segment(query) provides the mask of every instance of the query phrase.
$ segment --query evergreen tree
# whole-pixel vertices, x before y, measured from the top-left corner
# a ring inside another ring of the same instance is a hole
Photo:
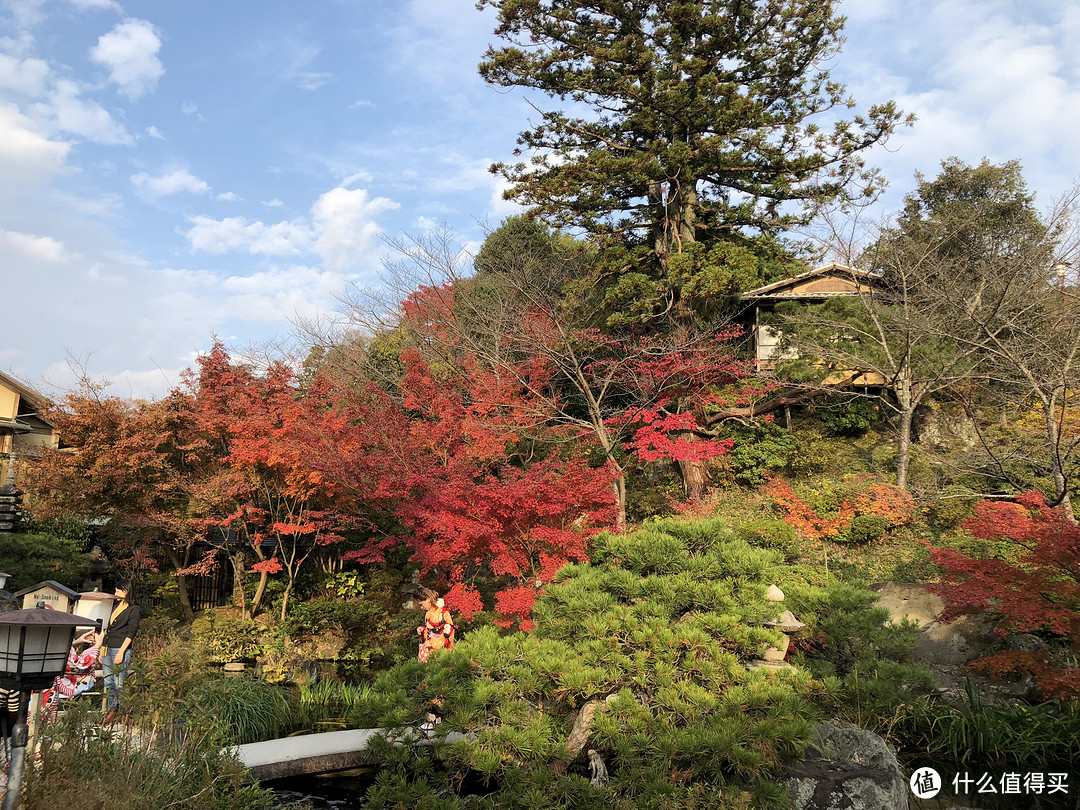
[[[782,555],[737,541],[721,520],[671,520],[651,522],[632,534],[598,536],[591,563],[564,566],[531,607],[532,632],[500,633],[488,626],[472,630],[451,650],[434,655],[425,665],[412,660],[382,674],[358,702],[354,721],[366,727],[392,728],[405,735],[435,708],[444,719],[433,731],[435,746],[378,746],[384,767],[366,798],[369,807],[522,808],[684,808],[688,809],[787,808],[791,801],[776,777],[803,752],[814,722],[821,717],[822,681],[813,682],[803,670],[773,673],[750,671],[743,665],[780,637],[761,623],[777,613],[777,605],[764,600],[767,585],[782,576],[790,607],[808,622],[807,643],[828,653],[803,661],[828,678],[833,697],[843,697],[850,682],[892,695],[885,716],[912,696],[905,683],[912,676],[882,659],[905,656],[914,639],[910,632],[883,626],[886,611],[869,609],[872,593],[837,583],[824,590],[807,583],[808,570],[782,566]],[[604,784],[590,783],[589,761],[604,762],[611,779]]]
[[[771,237],[806,219],[814,203],[873,195],[878,176],[865,168],[860,154],[886,138],[902,118],[892,102],[870,108],[867,115],[829,125],[830,111],[854,104],[824,66],[840,49],[842,23],[831,0],[693,0],[574,2],[570,0],[480,0],[478,7],[495,7],[500,18],[496,32],[510,44],[488,50],[480,74],[493,85],[530,87],[572,105],[543,112],[541,121],[520,135],[518,153],[531,156],[528,162],[492,167],[513,184],[507,194],[553,224],[583,229],[608,248],[606,265],[615,277],[607,293],[615,324],[664,323],[688,340],[710,307],[758,281],[768,261],[784,261],[785,253]]]

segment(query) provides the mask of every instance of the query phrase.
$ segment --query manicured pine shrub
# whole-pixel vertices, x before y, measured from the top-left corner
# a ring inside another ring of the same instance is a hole
[[[386,749],[387,765],[367,799],[369,807],[462,807],[465,793],[484,797],[469,807],[726,808],[787,806],[786,792],[772,780],[786,761],[801,755],[814,722],[822,716],[821,686],[802,672],[749,673],[744,665],[778,637],[761,623],[775,614],[777,605],[763,600],[767,583],[801,578],[797,569],[780,569],[781,555],[737,540],[721,521],[652,521],[631,535],[600,535],[594,546],[592,563],[567,566],[533,606],[534,631],[503,633],[492,627],[477,628],[452,650],[436,654],[426,665],[411,661],[381,675],[355,708],[354,720],[362,725],[416,728],[433,709],[444,717],[433,733],[440,739],[453,730],[469,736],[434,750]],[[611,780],[603,790],[590,785],[584,754],[571,756],[565,748],[574,722],[585,705],[596,708],[587,746],[596,750],[607,765]],[[863,595],[837,585],[832,595],[806,585],[802,605],[821,609],[814,621],[831,618],[830,610],[853,610],[880,630],[881,615],[868,613]],[[882,636],[873,649],[883,652],[890,646]]]

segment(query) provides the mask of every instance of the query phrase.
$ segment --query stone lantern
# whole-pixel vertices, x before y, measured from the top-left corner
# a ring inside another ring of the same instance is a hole
[[[21,692],[17,722],[12,733],[12,742],[9,779],[3,810],[14,810],[18,802],[28,736],[27,713],[31,691],[47,688],[64,670],[77,627],[93,626],[93,621],[61,611],[39,607],[0,614],[0,686]]]

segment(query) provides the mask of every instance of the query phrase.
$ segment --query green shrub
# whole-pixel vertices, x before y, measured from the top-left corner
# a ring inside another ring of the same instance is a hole
[[[735,537],[755,547],[773,549],[789,555],[796,549],[798,542],[798,536],[795,528],[780,520],[762,519],[742,524],[735,529]]]
[[[939,531],[944,530],[954,529],[963,521],[972,515],[977,499],[965,496],[957,491],[946,488],[930,506],[929,512],[932,523]]]
[[[963,702],[959,705],[950,705],[932,696],[925,696],[905,706],[896,723],[895,735],[902,748],[922,758],[929,756],[953,762],[959,767],[975,761],[990,768],[1040,772],[1072,769],[1080,759],[1080,701],[1073,700],[1063,705],[1054,704],[997,706],[987,704],[970,679],[966,684]]]
[[[629,488],[627,495],[627,517],[630,522],[641,522],[652,517],[663,517],[673,514],[673,505],[671,497],[664,491],[652,489]]]
[[[263,632],[252,619],[243,617],[233,612],[220,612],[209,610],[193,622],[191,629],[192,642],[206,651],[210,660],[221,663],[255,659],[263,649],[264,643]]]
[[[807,442],[798,436],[773,423],[766,423],[747,428],[738,428],[731,433],[736,442],[725,458],[733,469],[736,482],[748,486],[761,486],[769,476],[779,474],[790,476],[812,469],[817,462]]]
[[[453,648],[420,665],[415,658],[379,676],[353,709],[354,722],[381,727],[415,726],[437,704],[445,719],[434,735],[463,731],[468,737],[437,752],[386,748],[387,761],[367,801],[373,809],[403,806],[464,807],[455,774],[470,773],[487,784],[486,807],[772,808],[784,806],[788,798],[773,780],[783,762],[800,754],[819,712],[805,694],[812,688],[804,673],[749,673],[743,664],[775,640],[775,632],[760,625],[771,607],[763,598],[765,587],[780,577],[780,555],[735,539],[723,520],[651,520],[633,534],[597,536],[592,563],[565,566],[533,606],[534,631],[505,633],[489,626],[475,629]],[[597,710],[589,742],[606,762],[612,779],[602,791],[589,786],[586,756],[567,757],[565,742],[579,710],[592,700]]]
[[[883,734],[888,734],[902,708],[933,685],[932,677],[925,665],[908,661],[919,633],[916,623],[888,624],[889,611],[874,605],[878,597],[870,590],[843,583],[832,583],[824,588],[810,588],[800,584],[785,586],[785,606],[808,626],[793,639],[796,652],[791,661],[807,669],[825,685],[822,701],[829,713]]]
[[[346,632],[366,627],[385,619],[386,615],[381,605],[367,600],[351,602],[336,600],[316,600],[308,602],[294,602],[290,604],[284,627],[290,635],[305,633],[318,633],[330,628],[336,628]]]
[[[343,571],[329,575],[322,585],[331,595],[341,599],[353,599],[363,595],[365,588],[365,583],[361,580],[359,572],[354,571]]]
[[[192,691],[191,700],[208,712],[220,725],[223,734],[232,744],[242,744],[275,738],[289,723],[292,711],[283,688],[262,680],[246,677],[227,678],[213,677],[200,681]]]
[[[188,719],[182,726],[172,725],[167,736],[148,726],[140,727],[138,734],[105,732],[94,724],[100,716],[77,702],[65,711],[57,723],[42,731],[48,739],[39,747],[40,761],[37,767],[27,767],[24,773],[24,791],[20,805],[23,810],[52,810],[70,807],[140,810],[165,807],[174,810],[269,810],[275,806],[275,797],[269,791],[243,784],[245,769],[228,751],[229,740],[206,714]]]
[[[829,435],[850,438],[856,438],[864,435],[878,422],[879,414],[876,402],[865,399],[831,397],[816,401],[814,408],[814,412]]]
[[[853,516],[849,529],[835,539],[841,540],[845,539],[857,544],[869,543],[880,539],[886,535],[894,524],[889,518],[882,515],[870,514]]]
[[[800,641],[806,654],[805,664],[816,676],[835,675],[843,677],[857,668],[866,673],[873,669],[880,660],[905,661],[914,648],[918,632],[917,626],[909,622],[897,625],[887,624],[889,617],[887,609],[875,606],[877,595],[868,589],[844,583],[833,583],[822,589],[812,589],[799,584],[784,587],[786,598],[784,605],[809,626],[810,630]]]

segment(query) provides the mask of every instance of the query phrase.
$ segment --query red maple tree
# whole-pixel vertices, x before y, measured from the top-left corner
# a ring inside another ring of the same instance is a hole
[[[528,610],[520,595],[526,591],[534,595],[567,562],[585,560],[590,534],[614,521],[613,473],[608,466],[593,467],[579,453],[561,451],[557,443],[535,459],[519,453],[518,419],[532,407],[521,387],[502,383],[480,365],[463,375],[433,368],[415,350],[402,353],[403,374],[394,396],[374,386],[338,386],[328,400],[333,403],[310,421],[325,432],[318,464],[326,476],[369,504],[377,504],[394,516],[424,575],[434,575],[450,588],[446,603],[467,619],[482,606],[473,584],[477,577],[494,578],[504,586],[496,593],[496,610],[502,615],[527,620]],[[387,547],[403,538],[390,533],[345,556],[363,562],[378,559]],[[502,391],[497,405],[489,396],[494,389]]]
[[[961,525],[978,538],[1003,542],[1011,549],[1008,558],[974,559],[952,549],[930,547],[931,558],[942,568],[941,582],[933,588],[946,600],[945,620],[964,614],[987,613],[998,618],[997,633],[1046,632],[1072,639],[1075,646],[1080,632],[1080,528],[1069,521],[1061,511],[1048,506],[1042,493],[1028,492],[1018,497],[1015,502],[985,501],[978,504],[972,517]]]
[[[283,570],[287,580],[280,611],[283,619],[298,573],[316,549],[345,540],[342,532],[354,525],[356,517],[337,508],[338,487],[313,462],[308,426],[316,403],[297,389],[292,371],[283,363],[273,363],[261,374],[233,362],[224,346],[216,342],[211,351],[199,359],[199,372],[187,380],[194,393],[197,420],[216,464],[193,489],[198,524],[205,529],[217,529],[234,567],[234,594],[243,610],[255,612],[260,606],[269,575]],[[247,601],[242,578],[249,560],[255,559],[250,569],[261,576],[250,605]],[[216,553],[210,552],[190,570],[202,571],[216,564]]]

